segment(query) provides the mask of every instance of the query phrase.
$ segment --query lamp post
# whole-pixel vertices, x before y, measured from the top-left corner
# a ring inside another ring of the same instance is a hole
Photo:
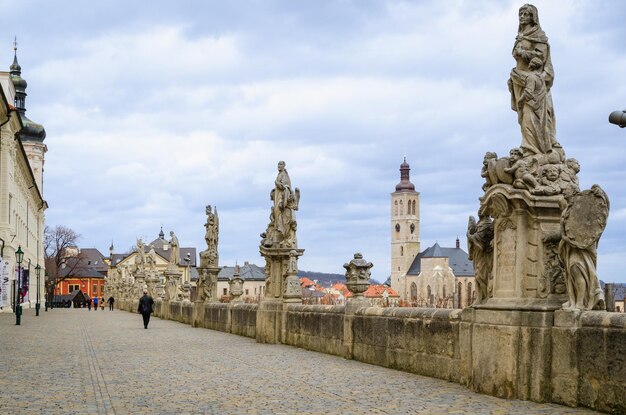
[[[36,272],[37,281],[36,304],[35,308],[36,312],[36,316],[39,316],[40,308],[40,276],[41,268],[39,264],[37,264],[35,268]]]
[[[16,258],[16,262],[18,266],[18,274],[17,279],[18,277],[17,287],[16,310],[16,325],[21,325],[21,317],[22,311],[20,295],[21,293],[21,264],[23,260],[24,253],[21,249],[21,244],[15,253]]]

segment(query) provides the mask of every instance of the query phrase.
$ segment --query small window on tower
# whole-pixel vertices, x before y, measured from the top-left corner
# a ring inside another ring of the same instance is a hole
[[[412,223],[410,226],[410,230],[411,234],[413,234],[415,230],[415,224]]]
[[[396,233],[397,232],[401,231],[400,230],[400,225],[397,223],[395,226]]]

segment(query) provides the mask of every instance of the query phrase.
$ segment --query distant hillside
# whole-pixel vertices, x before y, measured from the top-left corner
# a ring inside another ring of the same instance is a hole
[[[297,275],[300,277],[306,277],[312,280],[317,280],[319,285],[325,286],[329,286],[336,282],[346,283],[345,276],[341,274],[325,273],[315,272],[309,271],[305,271],[299,270]]]
[[[337,282],[346,283],[345,275],[342,274],[324,273],[309,271],[305,271],[299,270],[297,275],[300,277],[306,277],[312,280],[317,280],[319,285],[328,287]],[[376,284],[381,284],[376,280],[372,279],[369,283]]]

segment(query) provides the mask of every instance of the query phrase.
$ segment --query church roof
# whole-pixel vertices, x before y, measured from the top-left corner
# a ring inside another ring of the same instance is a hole
[[[438,243],[436,243],[417,255],[414,260],[407,273],[407,275],[418,275],[421,271],[421,258],[448,258],[448,263],[456,277],[467,276],[475,276],[473,262],[469,259],[468,255],[462,248],[450,248],[440,247]]]

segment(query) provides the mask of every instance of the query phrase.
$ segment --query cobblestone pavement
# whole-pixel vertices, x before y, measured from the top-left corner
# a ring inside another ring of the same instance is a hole
[[[595,412],[549,404],[504,400],[474,393],[460,385],[282,345],[259,345],[252,339],[153,318],[148,329],[144,331],[140,315],[119,311],[75,309],[55,309],[35,317],[34,310],[25,309],[19,328],[12,313],[0,313],[0,414],[485,414],[589,414]]]

